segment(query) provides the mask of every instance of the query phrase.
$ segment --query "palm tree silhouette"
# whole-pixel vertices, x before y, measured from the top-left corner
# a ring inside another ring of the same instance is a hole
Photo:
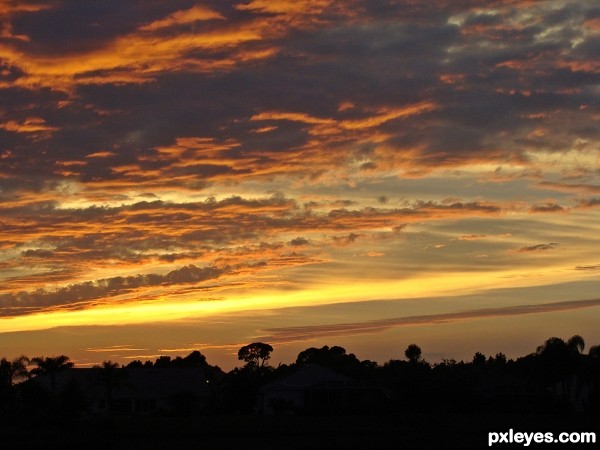
[[[70,358],[64,355],[52,357],[33,357],[30,362],[38,366],[31,370],[31,373],[37,376],[40,375],[46,375],[50,377],[52,394],[55,398],[56,394],[56,375],[60,372],[73,367],[75,365],[70,360]]]
[[[572,353],[578,355],[582,353],[585,348],[585,342],[583,338],[579,335],[574,335],[566,342],[567,346]]]
[[[543,345],[537,347],[536,353],[540,355],[545,355],[565,353],[572,355],[580,355],[583,351],[585,347],[585,340],[579,335],[574,335],[565,342],[563,339],[556,337],[552,337],[546,340]]]
[[[575,373],[581,358],[581,354],[585,347],[584,339],[579,335],[574,335],[566,341],[557,337],[552,337],[546,340],[543,345],[537,348],[536,353],[540,358],[542,374],[548,384],[560,383],[564,395],[569,399],[573,393],[572,385],[572,377]]]
[[[15,406],[16,394],[15,384],[20,381],[29,378],[29,373],[27,369],[27,365],[30,360],[24,356],[19,356],[11,361],[4,358],[0,359],[0,411],[3,409],[3,403],[9,412]]]
[[[4,383],[12,387],[19,381],[29,378],[29,373],[27,369],[27,366],[29,362],[29,358],[23,355],[22,355],[10,361],[3,357],[0,361],[0,377]]]
[[[94,366],[98,371],[96,382],[104,392],[107,407],[109,411],[113,400],[113,394],[115,390],[124,386],[128,386],[127,382],[128,374],[126,370],[122,368],[120,368],[118,363],[110,361],[104,361],[101,366]]]

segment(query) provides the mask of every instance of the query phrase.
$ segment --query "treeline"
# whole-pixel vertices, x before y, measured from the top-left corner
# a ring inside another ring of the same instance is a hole
[[[513,360],[500,353],[490,356],[477,352],[470,361],[459,361],[448,359],[433,363],[424,360],[419,346],[413,343],[406,348],[403,359],[393,359],[383,364],[368,360],[361,360],[340,346],[311,347],[299,353],[294,363],[274,367],[269,364],[272,346],[258,342],[241,347],[237,356],[243,364],[228,372],[208,363],[205,356],[196,350],[184,357],[162,356],[153,361],[135,360],[124,366],[108,361],[97,367],[100,378],[108,386],[117,382],[124,370],[151,368],[161,369],[190,367],[202,369],[210,387],[211,400],[201,412],[215,414],[248,414],[256,412],[261,388],[271,382],[281,379],[310,364],[316,364],[368,386],[380,386],[386,393],[382,409],[389,412],[466,412],[481,411],[504,412],[560,412],[576,410],[600,413],[600,346],[592,346],[586,355],[584,339],[577,335],[565,340],[555,337],[549,338],[532,353]],[[10,360],[4,357],[0,361],[0,413],[29,412],[41,409],[67,412],[85,409],[80,395],[65,388],[60,393],[54,378],[63,371],[71,370],[74,366],[66,355],[55,357],[20,357]],[[32,381],[43,375],[51,381],[44,391]]]

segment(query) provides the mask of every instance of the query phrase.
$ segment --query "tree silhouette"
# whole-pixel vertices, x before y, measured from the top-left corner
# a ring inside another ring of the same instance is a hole
[[[3,357],[0,361],[0,377],[1,383],[12,387],[18,382],[29,378],[29,373],[27,369],[27,365],[30,359],[23,355],[22,355],[10,361]]]
[[[144,363],[142,363],[142,361],[138,359],[139,360],[134,360],[127,364],[126,367],[128,368],[135,369],[142,368],[144,367]],[[150,367],[152,364],[153,363],[150,363]]]
[[[470,362],[446,360],[433,364],[423,360],[421,348],[415,344],[409,344],[404,353],[406,359],[391,360],[382,366],[372,361],[359,359],[339,346],[312,347],[300,352],[294,364],[273,368],[269,363],[273,347],[265,343],[255,342],[239,348],[238,358],[247,364],[225,373],[217,366],[210,366],[200,351],[194,351],[187,356],[161,357],[154,362],[135,360],[127,368],[161,368],[169,369],[191,367],[202,369],[209,383],[211,411],[249,414],[255,412],[261,386],[294,373],[302,366],[317,364],[349,377],[362,386],[378,386],[385,390],[382,405],[391,411],[456,412],[475,411],[566,411],[573,407],[598,412],[600,408],[600,345],[593,346],[584,355],[585,343],[581,336],[575,335],[567,339],[550,337],[533,353],[514,360],[501,353],[488,357],[477,351]],[[86,411],[85,396],[91,380],[97,389],[95,393],[110,406],[122,387],[128,386],[124,378],[131,372],[108,360],[91,372],[95,380],[85,377],[86,384],[78,385],[79,377],[57,377],[59,372],[73,366],[68,357],[63,355],[51,358],[38,357],[31,360],[35,367],[30,374],[46,376],[38,382],[18,383],[28,377],[26,356],[14,359],[0,358],[0,414],[12,414],[14,405],[21,410],[48,414]],[[181,411],[198,411],[189,408],[189,397],[176,397],[172,406],[178,406]]]
[[[417,363],[421,360],[421,355],[422,353],[421,349],[418,345],[414,344],[410,344],[406,349],[405,351],[405,355],[409,362],[416,364]]]
[[[16,391],[15,386],[17,382],[29,378],[29,373],[27,369],[28,358],[24,356],[20,356],[11,361],[4,358],[0,359],[0,413],[5,405],[9,411],[15,406],[16,396]]]
[[[546,340],[543,345],[537,347],[536,354],[539,357],[538,376],[541,382],[547,387],[560,383],[564,395],[567,399],[570,398],[572,391],[572,381],[571,377],[579,371],[581,364],[581,353],[585,347],[585,343],[582,337],[578,335],[574,335],[566,341],[557,337],[552,337]]]
[[[171,366],[171,357],[169,356],[163,355],[156,359],[156,360],[154,364],[154,367],[159,368],[167,368]]]
[[[473,358],[473,362],[472,360],[473,365],[482,367],[483,366],[486,364],[486,356],[479,352],[476,352]]]
[[[70,360],[70,358],[64,355],[52,357],[33,357],[30,362],[38,366],[31,370],[31,373],[37,376],[40,375],[49,375],[51,382],[51,390],[54,397],[56,394],[56,375],[60,372],[73,367],[75,365]]]
[[[567,354],[568,350],[567,344],[563,339],[556,337],[550,337],[541,345],[536,348],[536,354],[543,356],[546,355],[562,355]]]
[[[497,353],[495,356],[494,361],[494,365],[498,366],[499,367],[505,366],[507,363],[507,359],[505,354],[503,353]]]
[[[182,359],[184,367],[197,367],[204,368],[208,366],[206,358],[202,353],[197,350],[194,350],[188,355]]]
[[[273,349],[270,345],[260,342],[256,342],[241,347],[238,352],[238,359],[247,362],[243,368],[235,368],[226,375],[222,380],[220,388],[220,394],[222,406],[226,411],[238,413],[250,413],[255,410],[260,387],[269,381],[275,369],[267,365],[267,362]],[[220,369],[216,366],[211,372],[211,377],[219,376]]]
[[[273,347],[268,344],[257,342],[246,345],[240,348],[238,352],[238,359],[245,361],[248,367],[253,368],[264,367],[270,358],[270,354],[273,350]]]
[[[580,355],[583,351],[585,347],[585,340],[579,335],[574,335],[565,342],[563,339],[556,337],[552,337],[546,340],[543,345],[539,346],[536,351],[537,354],[542,355],[557,355],[561,354]]]
[[[104,391],[107,406],[110,410],[110,406],[112,403],[114,390],[127,385],[128,372],[119,367],[118,363],[110,361],[104,361],[101,366],[97,366],[93,367],[98,370],[96,382]]]
[[[310,364],[317,364],[331,369],[339,373],[352,377],[361,377],[364,373],[369,371],[369,367],[373,368],[377,364],[370,361],[365,361],[361,362],[353,353],[347,353],[345,348],[338,346],[334,346],[330,347],[326,345],[320,348],[311,347],[299,353],[296,360],[296,365],[303,366]]]
[[[570,338],[569,339],[566,344],[570,351],[574,354],[581,354],[583,351],[585,347],[585,342],[583,338],[579,335],[575,335]]]

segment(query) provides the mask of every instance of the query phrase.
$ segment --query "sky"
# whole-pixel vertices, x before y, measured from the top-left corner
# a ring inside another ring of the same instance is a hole
[[[530,353],[548,337],[582,335],[589,346],[600,344],[599,242],[600,230],[600,6],[586,0],[302,0],[122,0],[0,0],[0,356],[67,354],[81,368],[108,360],[122,363],[201,351],[211,363],[229,369],[237,365],[237,349],[257,340],[273,345],[272,364],[289,363],[305,348],[340,345],[361,358],[383,362],[404,357],[406,345],[417,342],[429,362],[449,358],[469,360],[476,351],[513,357]]]

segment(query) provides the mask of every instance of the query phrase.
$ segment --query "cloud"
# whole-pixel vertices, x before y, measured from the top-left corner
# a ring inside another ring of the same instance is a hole
[[[538,252],[546,251],[555,249],[559,244],[557,243],[550,243],[546,244],[539,244],[531,246],[522,247],[515,251],[519,253]]]
[[[397,234],[400,233],[408,227],[408,224],[400,224],[402,225],[397,225],[392,227],[392,231]]]
[[[543,213],[560,212],[564,212],[565,210],[564,208],[556,203],[544,203],[546,204],[535,205],[530,208],[530,212],[535,213]]]
[[[591,55],[592,38],[584,31],[590,27],[590,7],[563,6],[560,18],[537,2],[519,3],[446,2],[433,8],[413,2],[354,2],[342,5],[322,0],[292,4],[288,2],[216,2],[193,6],[185,1],[147,3],[142,9],[137,4],[82,5],[70,0],[49,6],[8,7],[6,15],[15,35],[27,36],[28,42],[7,43],[4,90],[14,117],[0,121],[6,128],[23,129],[29,117],[45,118],[51,152],[29,151],[30,133],[7,133],[14,151],[3,163],[7,177],[21,178],[44,166],[46,176],[74,178],[86,182],[111,181],[96,187],[148,185],[193,188],[224,180],[232,183],[246,177],[296,176],[306,180],[356,172],[375,176],[383,171],[398,170],[417,177],[445,167],[459,167],[478,162],[519,162],[533,167],[533,160],[523,155],[527,150],[571,148],[575,136],[590,147],[595,138],[593,108],[579,109],[593,94],[594,78],[577,75]],[[228,138],[236,144],[218,158],[198,155],[185,136],[202,136],[220,147]],[[112,157],[65,170],[61,162],[83,160],[88,154],[108,154]],[[551,47],[542,31],[546,25],[560,31]],[[170,158],[162,151],[177,142],[182,155]],[[570,133],[557,122],[566,117],[578,126]],[[61,23],[74,24],[67,30],[56,27]],[[524,20],[527,16],[537,17],[535,25]],[[26,105],[37,105],[34,117]],[[510,50],[497,44],[510,41]]]
[[[221,14],[206,7],[200,5],[196,5],[188,9],[176,11],[168,16],[166,18],[154,21],[146,25],[139,27],[139,30],[144,31],[154,31],[165,28],[193,23],[199,21],[204,21],[214,19],[225,19]]]
[[[122,344],[120,345],[116,345],[105,347],[90,347],[85,349],[86,352],[98,353],[121,352],[129,352],[146,351],[150,349],[144,348],[136,348],[130,345],[126,344]]]
[[[36,133],[52,131],[56,131],[58,129],[47,125],[44,119],[33,117],[25,119],[21,124],[12,120],[5,123],[0,123],[0,129],[2,129],[18,133]]]
[[[567,192],[588,193],[595,194],[600,193],[600,186],[591,184],[585,184],[581,183],[577,184],[571,183],[562,183],[546,181],[540,181],[537,185],[543,188],[563,192]]]
[[[131,292],[145,287],[160,286],[168,286],[182,284],[193,284],[217,278],[233,270],[232,268],[218,268],[209,266],[201,268],[190,265],[171,271],[164,275],[150,274],[121,277],[114,277],[72,284],[55,290],[39,289],[32,291],[13,292],[0,295],[0,310],[3,316],[14,316],[34,313],[46,310],[53,310],[58,308],[75,309],[85,308],[91,304],[93,300],[103,300],[103,303],[110,303],[110,298]]]
[[[211,197],[204,201],[180,203],[157,200],[147,200],[116,206],[91,206],[83,208],[62,208],[57,201],[15,202],[1,206],[3,225],[0,237],[10,242],[5,253],[4,293],[0,293],[4,309],[12,314],[34,313],[43,309],[88,307],[93,303],[102,303],[123,295],[134,298],[151,286],[161,287],[203,281],[192,277],[198,271],[190,265],[170,272],[166,275],[152,275],[157,269],[164,271],[168,264],[216,264],[220,267],[239,267],[251,274],[259,271],[321,263],[330,260],[333,247],[356,244],[360,237],[382,227],[404,229],[406,225],[394,225],[400,222],[442,220],[449,214],[453,217],[494,213],[499,209],[472,203],[456,203],[416,202],[404,208],[327,209],[319,213],[303,208],[294,200],[276,194],[269,197],[251,198],[232,196],[218,200]],[[86,272],[106,274],[109,269],[131,274],[125,277],[104,277],[84,282],[80,281]],[[280,236],[297,232],[312,233],[311,238],[297,237],[288,242],[290,246],[302,249],[303,254],[291,253]],[[319,245],[312,245],[315,229],[335,233],[316,238]],[[46,286],[51,281],[60,286],[52,290]],[[20,272],[19,276],[10,276],[8,269]],[[229,275],[229,272],[215,272],[215,277]],[[370,252],[368,256],[382,256],[382,252]],[[65,227],[78,231],[65,234]]]
[[[454,239],[461,241],[474,241],[487,239],[506,238],[512,237],[512,233],[505,233],[501,234],[494,235],[480,234],[474,234],[462,235]]]
[[[309,244],[309,242],[306,238],[300,237],[298,237],[291,240],[290,243],[291,246],[304,246]]]
[[[343,236],[332,236],[332,239],[335,244],[341,246],[345,246],[350,245],[356,241],[360,236],[359,234],[354,233],[350,233],[350,234]]]
[[[348,130],[357,130],[374,128],[393,120],[408,116],[421,114],[436,109],[437,105],[429,100],[412,105],[408,105],[402,108],[384,109],[372,112],[364,117],[359,119],[337,120],[330,118],[323,118],[313,117],[305,113],[269,111],[252,116],[249,120],[256,121],[276,121],[283,120],[303,123],[312,126],[308,133],[315,135],[329,135],[342,132]]]
[[[104,158],[118,156],[118,154],[110,151],[98,151],[100,152],[96,152],[86,155],[86,158]]]
[[[18,241],[41,240],[61,250],[88,248],[97,252],[106,252],[120,244],[126,245],[131,249],[139,249],[152,243],[161,246],[185,245],[198,240],[221,242],[236,240],[236,236],[243,240],[245,236],[254,236],[263,231],[282,232],[320,230],[365,230],[384,226],[405,228],[406,224],[398,226],[399,222],[431,220],[442,220],[449,217],[465,217],[495,215],[502,211],[501,206],[478,203],[454,203],[446,205],[430,201],[424,202],[418,201],[406,208],[393,208],[333,209],[320,213],[302,209],[295,200],[280,196],[246,199],[237,195],[216,201],[213,197],[201,202],[176,203],[159,200],[143,201],[114,207],[94,206],[83,208],[60,208],[56,201],[8,204],[0,208],[4,218],[4,225],[0,237],[14,239]],[[360,235],[352,231],[347,235],[335,238],[334,242],[353,241]],[[63,229],[66,224],[80,231],[77,237],[64,236]],[[96,223],[101,220],[105,225],[102,233],[98,233]]]
[[[596,264],[598,265],[587,265],[577,266],[576,265],[575,270],[587,271],[591,271],[600,270],[600,264]]]
[[[488,254],[487,240],[524,232],[518,219],[536,220],[539,227],[553,226],[557,211],[565,224],[593,213],[600,187],[594,182],[598,169],[597,11],[590,2],[551,4],[542,1],[478,0],[419,2],[406,0],[206,1],[89,2],[66,0],[58,2],[0,1],[0,232],[1,296],[11,308],[20,297],[24,308],[77,307],[104,299],[102,280],[113,280],[112,270],[134,277],[115,292],[151,288],[149,274],[177,273],[180,278],[160,282],[195,286],[180,267],[251,264],[246,271],[280,269],[332,260],[342,244],[355,246],[357,255],[369,254],[368,244],[378,235],[422,248],[442,241],[442,236],[431,237],[435,227],[452,226],[451,236],[472,241],[479,254]],[[519,248],[518,253],[554,250],[556,242]],[[540,194],[542,189],[556,191],[558,198],[548,200]],[[575,206],[568,208],[564,194],[576,193]],[[60,300],[50,283],[65,291]],[[454,255],[450,245],[437,254]],[[576,250],[586,245],[568,242]]]
[[[468,240],[466,241],[474,240],[478,240],[487,238],[489,236],[482,234],[471,234],[467,235],[463,235],[456,239],[461,240]]]
[[[506,317],[557,312],[599,307],[600,299],[591,299],[530,305],[524,305],[470,310],[457,312],[401,317],[361,322],[306,326],[269,328],[264,330],[268,334],[255,338],[262,341],[274,343],[281,342],[299,342],[319,338],[377,333],[393,328],[408,326],[431,325],[498,317]]]
[[[582,208],[596,208],[594,207],[600,206],[600,198],[591,198],[589,199],[582,199],[578,200],[577,207]]]
[[[40,249],[30,249],[25,251],[24,252],[23,250],[22,255],[26,257],[45,258],[49,258],[53,256],[54,254],[52,251]]]

